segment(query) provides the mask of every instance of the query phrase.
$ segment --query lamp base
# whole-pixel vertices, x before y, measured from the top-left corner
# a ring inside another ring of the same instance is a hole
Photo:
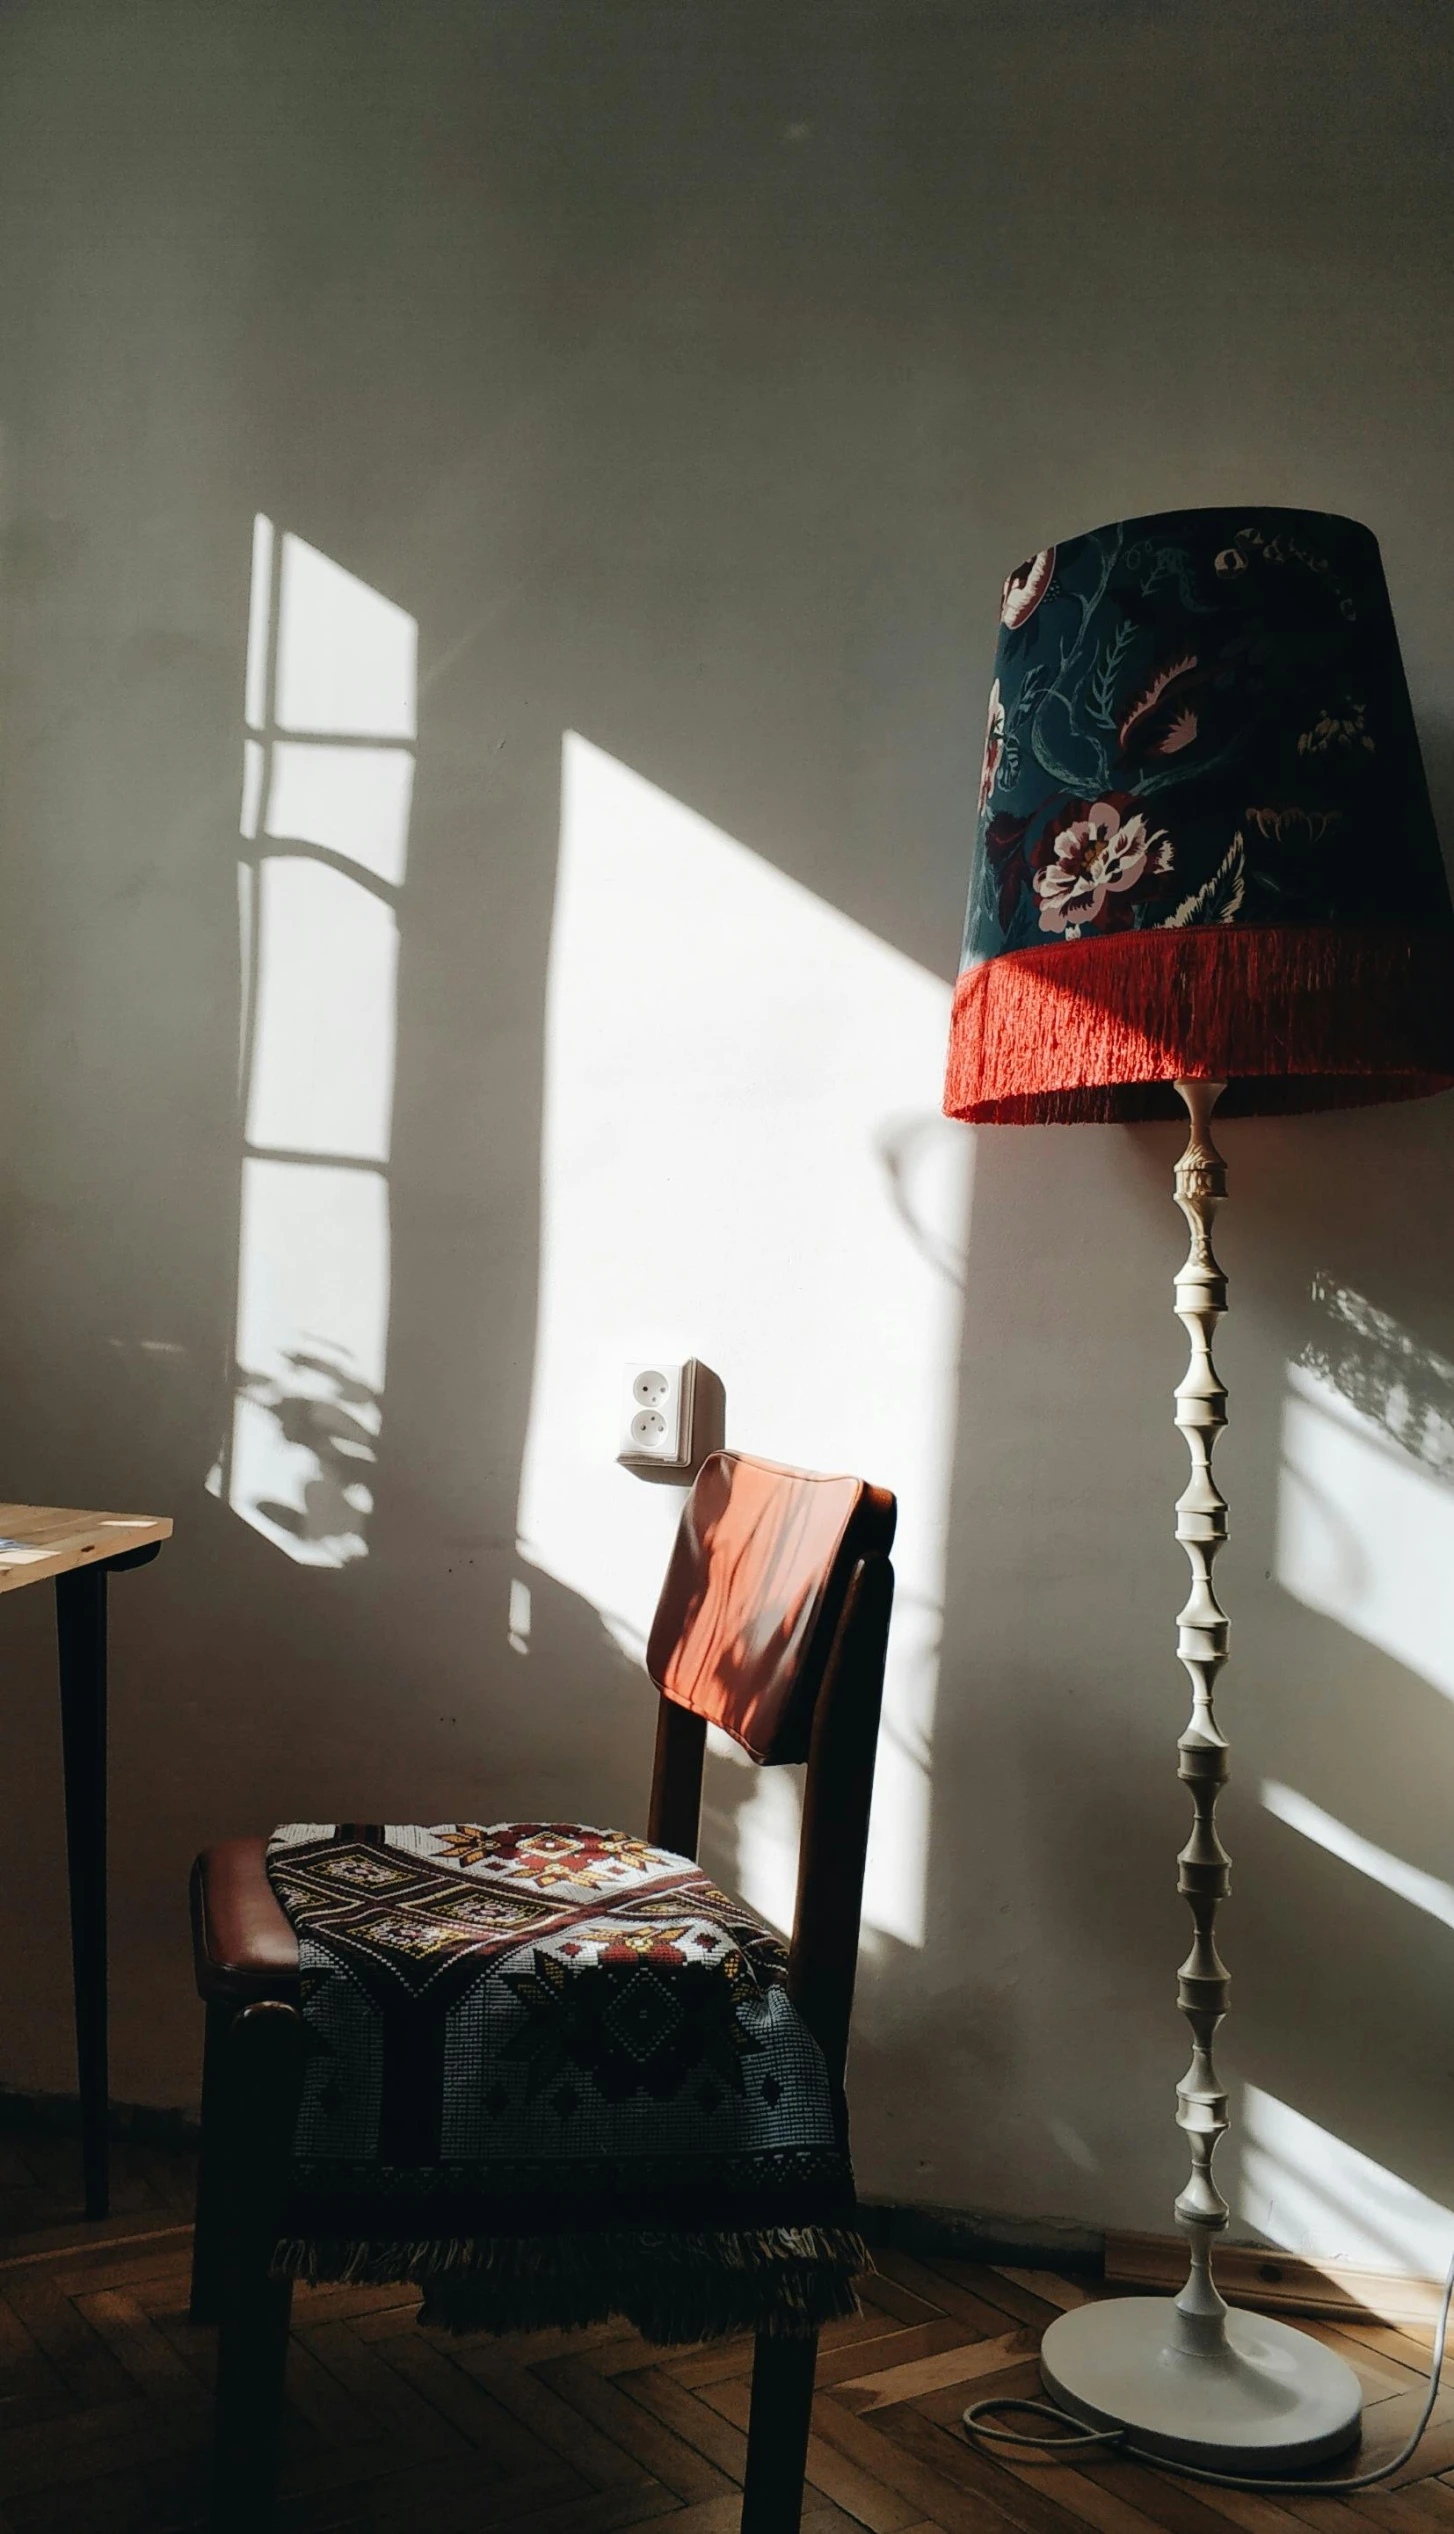
[[[1057,2317],[1044,2334],[1039,2361],[1047,2392],[1066,2410],[1094,2428],[1123,2427],[1137,2448],[1158,2457],[1231,2473],[1293,2470],[1339,2455],[1358,2439],[1361,2419],[1361,2391],[1355,2374],[1337,2355],[1296,2328],[1241,2310],[1228,2311],[1223,2346],[1204,2354],[1179,2347],[1177,2311],[1171,2299],[1133,2297],[1088,2303]]]

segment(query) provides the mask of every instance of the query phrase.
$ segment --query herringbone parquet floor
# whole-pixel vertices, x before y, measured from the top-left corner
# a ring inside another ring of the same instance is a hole
[[[624,2327],[513,2340],[445,2340],[415,2327],[413,2298],[397,2289],[299,2291],[296,2301],[283,2522],[287,2534],[475,2534],[630,2534],[736,2534],[748,2393],[748,2345],[654,2352]],[[1213,2493],[1132,2464],[1050,2466],[993,2461],[969,2448],[958,2426],[961,2408],[980,2393],[1033,2391],[1038,2328],[1086,2288],[1050,2274],[880,2254],[861,2316],[824,2336],[804,2524],[811,2534],[1082,2534],[1288,2533],[1307,2524],[1335,2534],[1454,2534],[1454,2382],[1441,2402],[1425,2446],[1400,2486],[1349,2501]],[[77,2151],[70,2140],[7,2132],[0,2154],[0,2534],[192,2534],[203,2526],[213,2335],[186,2321],[191,2161],[134,2145],[118,2148],[114,2218],[91,2229],[76,2219]],[[1396,2451],[1420,2403],[1423,2343],[1374,2322],[1310,2328],[1333,2339],[1362,2375],[1368,2408],[1363,2465]]]

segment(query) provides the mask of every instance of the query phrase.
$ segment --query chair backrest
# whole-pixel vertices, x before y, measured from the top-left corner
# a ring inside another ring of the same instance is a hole
[[[853,1570],[864,1555],[888,1553],[897,1513],[893,1497],[852,1477],[830,1477],[788,1469],[738,1453],[718,1451],[703,1463],[683,1515],[647,1646],[647,1670],[664,1697],[717,1725],[763,1765],[807,1760],[813,1713]]]
[[[808,1762],[789,1988],[837,2074],[844,2062],[857,1952],[862,1883],[893,1579],[888,1557],[898,1512],[893,1496],[851,1477],[828,1477],[785,1468],[735,1452],[718,1452],[703,1464],[685,1508],[648,1643],[647,1668],[661,1696],[649,1836],[677,1853],[696,1855],[706,1727],[715,1722],[761,1765]]]

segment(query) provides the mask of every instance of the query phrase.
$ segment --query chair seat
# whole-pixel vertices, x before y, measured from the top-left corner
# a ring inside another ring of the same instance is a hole
[[[192,1882],[192,1922],[197,1985],[201,1998],[239,2006],[265,2000],[300,2001],[298,1938],[273,1890],[266,1867],[267,1839],[237,1838],[214,1845],[195,1860]],[[631,1913],[641,1872],[653,1855],[662,1866],[677,1861],[630,1841],[633,1852],[626,1872],[615,1859],[568,1867],[563,1859],[549,1858],[542,1879],[545,1888],[565,1877],[577,1902],[588,1892],[597,1945],[590,1948],[593,1960],[614,1911]],[[743,1932],[752,1929],[772,1954],[779,1942],[750,1909],[738,1903]],[[626,1937],[626,1958],[640,1948],[640,1937]],[[613,1959],[609,1941],[601,1958]]]
[[[216,1844],[197,1858],[192,1877],[192,1917],[197,1986],[202,1999],[240,2006],[264,2000],[299,2001],[299,1954],[296,1936],[273,1892],[266,1873],[266,1838],[235,1838]]]

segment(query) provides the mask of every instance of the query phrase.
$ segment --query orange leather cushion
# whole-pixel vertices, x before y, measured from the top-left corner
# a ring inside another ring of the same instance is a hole
[[[806,1759],[814,1700],[853,1568],[860,1556],[890,1549],[896,1521],[895,1498],[852,1477],[824,1477],[721,1451],[705,1461],[687,1502],[648,1643],[647,1669],[662,1694],[721,1727],[760,1762]]]

